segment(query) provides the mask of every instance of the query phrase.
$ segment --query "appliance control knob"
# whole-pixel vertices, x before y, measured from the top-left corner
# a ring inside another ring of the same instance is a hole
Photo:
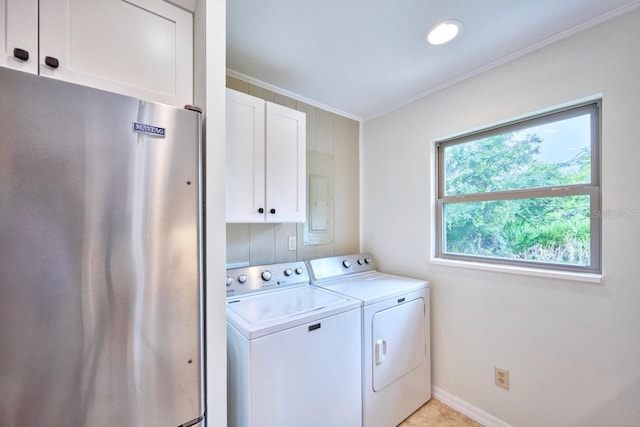
[[[226,279],[226,286],[230,286],[233,282],[233,279],[231,277],[227,276]]]
[[[247,280],[247,276],[243,274],[241,274],[238,278],[238,282],[241,282],[239,283],[244,284]]]
[[[350,261],[346,260],[344,260],[343,263],[342,263],[345,268],[350,268],[351,266],[351,265]]]
[[[365,261],[363,260],[365,259],[358,259],[357,261],[358,265],[363,265]]]
[[[263,274],[261,275],[263,280],[267,281],[271,280],[272,276],[272,273],[268,270],[265,271],[261,273]]]
[[[366,264],[370,264],[372,261],[372,259],[370,258],[365,258],[365,262]]]
[[[295,273],[298,275],[302,274],[304,270],[303,269],[302,267],[298,267],[295,269]]]
[[[284,275],[287,276],[287,277],[292,275],[293,274],[293,270],[289,268],[288,268],[284,271]]]

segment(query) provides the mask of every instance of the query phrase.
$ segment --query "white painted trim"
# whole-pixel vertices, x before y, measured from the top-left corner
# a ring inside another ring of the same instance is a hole
[[[364,196],[363,185],[364,179],[363,164],[364,166],[363,147],[364,147],[363,140],[364,133],[363,126],[363,122],[359,122],[359,127],[358,155],[359,183],[358,193],[359,201],[359,211],[358,215],[359,237],[359,250],[361,253],[364,252],[363,243],[363,234],[364,230],[363,225],[363,206]]]
[[[498,418],[443,390],[435,386],[432,386],[432,397],[450,407],[463,414],[486,427],[512,427],[510,424]]]
[[[265,82],[227,68],[226,72],[228,76],[236,78],[246,82],[263,88],[305,103],[310,105],[359,122],[362,124],[362,118],[347,112],[342,111],[332,107],[281,88],[277,86]]]
[[[435,93],[480,74],[495,68],[565,38],[614,18],[625,14],[639,7],[640,7],[640,0],[632,2],[569,29],[497,60],[458,77],[447,81],[439,85],[432,87],[413,96],[408,99],[392,105],[368,117],[364,117],[362,120],[367,121],[399,109],[420,99]]]
[[[432,258],[429,264],[461,268],[512,274],[527,276],[540,277],[579,282],[594,283],[603,283],[603,274],[595,274],[566,271],[531,268],[520,266],[502,265],[471,261],[454,260],[441,258]]]

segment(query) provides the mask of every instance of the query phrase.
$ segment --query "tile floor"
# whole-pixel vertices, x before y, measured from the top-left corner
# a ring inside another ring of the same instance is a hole
[[[482,425],[438,401],[433,398],[420,408],[397,427],[425,427],[429,426],[450,427],[482,427]]]

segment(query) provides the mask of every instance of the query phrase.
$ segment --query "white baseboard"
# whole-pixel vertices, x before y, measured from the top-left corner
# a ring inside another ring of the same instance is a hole
[[[432,397],[481,424],[486,427],[512,427],[510,424],[482,410],[459,398],[435,386],[432,386]]]

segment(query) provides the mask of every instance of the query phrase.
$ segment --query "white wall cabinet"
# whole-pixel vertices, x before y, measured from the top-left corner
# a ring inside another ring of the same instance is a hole
[[[0,38],[2,59],[0,65],[144,99],[179,106],[193,103],[193,14],[163,0],[38,0],[0,0]],[[28,59],[18,59],[23,52],[13,50],[17,48],[29,53]]]
[[[12,68],[36,74],[38,70],[38,0],[0,0],[0,66]]]
[[[304,113],[239,92],[227,88],[226,135],[226,159],[227,175],[226,218],[227,222],[247,223],[268,222],[272,223],[295,222],[304,222],[306,209],[306,117]]]

